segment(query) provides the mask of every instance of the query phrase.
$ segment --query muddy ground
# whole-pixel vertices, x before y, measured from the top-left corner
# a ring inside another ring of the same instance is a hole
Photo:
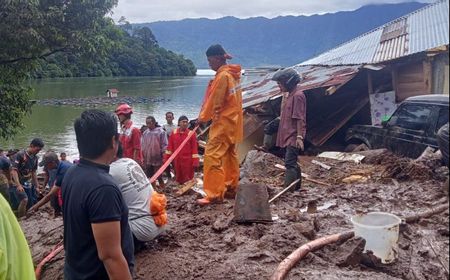
[[[349,218],[356,213],[375,211],[386,211],[403,217],[428,210],[433,206],[448,203],[447,196],[442,190],[448,168],[428,168],[391,155],[372,157],[369,163],[358,164],[327,159],[308,157],[301,157],[302,171],[315,179],[332,185],[326,186],[304,181],[301,192],[289,192],[282,196],[271,205],[271,214],[277,219],[271,224],[238,225],[232,221],[234,200],[226,200],[223,204],[201,207],[195,205],[196,192],[180,197],[175,197],[176,186],[169,186],[163,191],[169,198],[168,210],[170,222],[165,235],[148,245],[136,255],[136,274],[138,279],[269,279],[280,262],[293,251],[308,241],[330,234],[343,232],[353,229]],[[291,270],[286,279],[448,279],[449,255],[449,212],[445,212],[416,223],[402,226],[399,244],[399,259],[392,265],[381,265],[362,252],[361,240],[353,239],[341,244],[327,246],[309,255]],[[62,218],[52,219],[50,213],[43,211],[21,223],[30,244],[34,261],[38,263],[62,238]],[[267,185],[270,198],[282,189],[283,171],[273,166],[283,161],[269,155],[254,152],[250,157],[253,164],[245,164],[243,175],[250,181]],[[44,268],[42,279],[63,279],[63,252]],[[331,166],[329,171],[310,162],[314,159]],[[352,175],[358,175],[358,181],[344,184],[342,180]]]

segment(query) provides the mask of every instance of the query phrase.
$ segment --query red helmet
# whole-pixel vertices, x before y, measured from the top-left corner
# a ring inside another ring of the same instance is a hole
[[[121,104],[116,108],[115,113],[118,115],[125,115],[132,114],[133,112],[132,107],[129,105],[125,103],[126,104]]]

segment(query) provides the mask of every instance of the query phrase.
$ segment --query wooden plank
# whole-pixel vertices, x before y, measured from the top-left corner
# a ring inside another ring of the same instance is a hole
[[[427,92],[424,92],[426,88],[424,83],[422,82],[420,83],[413,83],[403,84],[399,84],[399,90],[401,93],[405,93],[406,95],[410,95],[416,92],[419,93],[424,94]]]
[[[321,167],[327,170],[331,170],[332,168],[332,167],[328,165],[316,160],[313,160],[310,162]]]
[[[177,196],[180,196],[184,194],[194,187],[195,186],[197,182],[196,178],[195,178],[190,181],[189,181],[182,185],[182,186],[176,193]]]
[[[449,66],[447,66],[449,65],[445,66],[444,83],[443,94],[449,95]]]
[[[423,74],[422,73],[418,74],[413,74],[403,75],[397,79],[399,84],[403,83],[420,82],[422,83],[423,81]]]
[[[423,64],[423,69],[424,75],[423,75],[425,87],[425,93],[430,94],[432,93],[432,65],[430,61],[424,61]]]
[[[392,84],[394,91],[396,94],[396,101],[398,102],[400,101],[398,97],[398,75],[397,70],[394,66],[391,71],[392,80]]]

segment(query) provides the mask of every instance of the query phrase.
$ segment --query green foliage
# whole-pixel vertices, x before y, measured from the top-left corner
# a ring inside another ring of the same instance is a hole
[[[131,25],[122,18],[123,28],[117,27],[111,19],[105,16],[117,4],[116,0],[0,0],[0,138],[11,138],[22,125],[21,120],[31,109],[30,96],[32,89],[24,85],[29,78],[94,76],[143,75],[194,75],[196,70],[192,62],[159,47],[155,37],[149,28],[143,28],[134,32],[132,37],[128,32],[132,31]]]
[[[99,31],[104,39],[108,41],[111,46],[108,53],[103,56],[101,55],[85,60],[83,56],[64,53],[59,53],[43,60],[39,60],[39,66],[33,73],[34,78],[70,77],[122,76],[188,76],[195,75],[196,69],[192,61],[186,59],[182,56],[176,54],[159,47],[156,39],[151,30],[147,27],[131,30],[129,23],[121,19],[122,24],[118,27],[112,21],[105,23]]]
[[[16,63],[18,67],[9,67],[4,65],[0,65],[0,138],[4,138],[6,139],[13,135],[16,131],[16,129],[22,126],[21,119],[31,110],[31,102],[28,100],[31,93],[31,88],[23,86],[24,82],[24,78],[31,66],[26,63],[20,62],[22,63]]]
[[[96,57],[107,54],[109,49],[115,47],[106,37],[108,33],[98,32],[111,24],[105,15],[117,4],[117,0],[0,0],[0,129],[0,138],[10,138],[22,126],[21,121],[24,115],[30,111],[31,105],[29,98],[32,90],[24,85],[30,74],[42,65],[35,60],[44,58],[59,52],[77,53],[77,56]],[[72,74],[52,66],[48,71],[50,76],[67,75]]]

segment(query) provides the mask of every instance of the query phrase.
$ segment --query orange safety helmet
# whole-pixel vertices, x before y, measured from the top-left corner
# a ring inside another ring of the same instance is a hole
[[[133,113],[132,107],[129,105],[125,103],[123,104],[121,104],[116,108],[115,113],[118,115],[128,115]]]

